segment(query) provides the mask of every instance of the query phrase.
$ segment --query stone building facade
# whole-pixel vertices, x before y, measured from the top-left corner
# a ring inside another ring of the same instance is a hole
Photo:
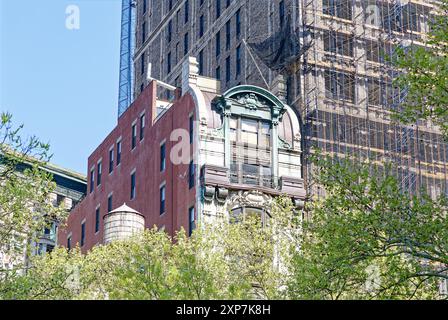
[[[40,169],[52,174],[53,180],[56,184],[56,188],[54,192],[49,195],[50,199],[55,207],[62,205],[67,211],[71,210],[79,203],[80,203],[85,195],[86,187],[86,178],[82,175],[67,169],[62,168],[50,163],[48,163]],[[15,244],[14,238],[8,243],[0,244],[0,268],[5,270],[10,269],[17,265],[27,264],[28,258],[25,248],[26,244]],[[52,251],[58,243],[57,237],[59,225],[59,221],[53,221],[50,228],[43,230],[31,244],[32,247],[31,254],[36,255],[41,255]],[[18,255],[16,251],[10,249],[15,245],[23,248],[23,254]]]
[[[151,76],[176,86],[181,86],[182,63],[190,56],[198,57],[201,75],[220,79],[223,92],[239,84],[255,85],[273,91],[283,82],[287,103],[297,111],[303,124],[305,163],[312,146],[318,146],[323,152],[343,156],[354,155],[380,163],[388,159],[397,165],[395,174],[399,179],[403,189],[416,195],[422,188],[433,196],[448,193],[448,146],[441,135],[439,129],[430,123],[420,121],[408,126],[397,125],[390,120],[390,111],[399,108],[407,92],[394,86],[393,80],[398,74],[385,56],[393,56],[397,47],[423,46],[432,15],[436,14],[435,2],[423,0],[193,0],[137,0],[135,67],[135,98],[149,84],[146,79],[147,65],[151,63]],[[298,47],[304,49],[281,75],[268,69],[245,43],[260,42],[278,33],[289,15],[292,30],[300,36]],[[305,181],[311,180],[311,167],[307,166]],[[316,191],[307,183],[310,193]]]
[[[301,160],[301,140],[299,120],[293,109],[270,92],[257,86],[240,85],[221,93],[219,81],[198,75],[198,61],[192,57],[184,61],[181,86],[175,92],[175,100],[171,102],[159,99],[156,91],[161,88],[154,79],[118,120],[118,124],[88,159],[89,176],[87,196],[71,213],[65,230],[59,232],[59,244],[70,248],[78,244],[84,252],[96,245],[109,241],[111,226],[117,231],[131,232],[139,221],[144,221],[145,228],[159,227],[171,235],[182,228],[191,233],[197,224],[232,214],[259,214],[264,220],[269,218],[270,204],[274,198],[282,194],[291,197],[299,208],[303,206],[305,196]],[[114,233],[114,238],[125,236]]]
[[[151,63],[153,77],[177,86],[181,84],[182,63],[190,56],[197,57],[200,67],[200,74],[209,77],[219,79],[224,90],[240,84],[250,84],[259,86],[269,89],[261,78],[257,67],[261,69],[266,81],[271,84],[275,76],[268,68],[258,61],[258,66],[255,66],[243,40],[250,42],[260,40],[277,30],[280,25],[279,7],[282,2],[285,9],[286,1],[271,0],[251,1],[229,0],[214,1],[206,0],[174,0],[170,1],[148,0],[137,1],[136,46],[134,61],[135,75],[135,97],[147,85],[146,74],[147,63]]]

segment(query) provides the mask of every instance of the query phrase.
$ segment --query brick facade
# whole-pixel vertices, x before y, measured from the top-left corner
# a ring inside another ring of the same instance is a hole
[[[173,129],[180,128],[189,129],[189,115],[194,111],[194,104],[190,95],[185,95],[174,103],[175,104],[156,120],[156,86],[153,81],[131,106],[119,119],[117,125],[99,146],[90,156],[88,160],[88,177],[92,168],[95,172],[94,190],[90,193],[90,180],[88,184],[87,195],[83,202],[72,211],[68,221],[66,230],[61,230],[59,234],[59,244],[67,247],[67,238],[70,237],[72,247],[81,242],[81,224],[85,222],[85,241],[82,247],[84,251],[103,241],[103,218],[108,212],[108,197],[112,194],[112,210],[125,203],[145,216],[146,228],[156,227],[163,228],[170,234],[182,227],[188,229],[188,209],[195,204],[195,188],[190,189],[188,183],[188,164],[182,164],[175,166],[169,161],[169,155],[171,148],[178,141],[170,141],[170,135]],[[166,209],[164,214],[160,215],[160,187],[164,183],[166,187]],[[166,144],[166,169],[161,173],[160,166],[160,145],[164,140]],[[131,151],[132,127],[133,122],[137,124],[137,140],[136,147]],[[136,175],[136,197],[131,201],[131,175],[134,171]],[[145,113],[145,129],[144,138],[140,142],[140,116]],[[109,151],[114,147],[114,161],[113,170],[109,175]],[[121,139],[122,145],[121,163],[117,166],[117,142]],[[101,184],[97,187],[97,177],[98,163],[102,160],[102,171]],[[100,211],[99,231],[95,232],[97,207]]]

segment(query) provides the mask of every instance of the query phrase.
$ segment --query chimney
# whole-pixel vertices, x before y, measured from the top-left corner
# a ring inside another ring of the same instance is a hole
[[[182,69],[182,95],[183,95],[189,90],[189,86],[192,85],[196,86],[199,74],[199,63],[198,63],[196,58],[194,57],[189,57],[184,61]]]
[[[276,96],[283,102],[286,103],[287,97],[287,86],[286,81],[283,75],[279,75],[275,77],[271,86],[270,91]]]

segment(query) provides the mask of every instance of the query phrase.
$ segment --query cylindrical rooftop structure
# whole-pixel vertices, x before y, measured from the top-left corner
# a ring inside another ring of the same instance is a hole
[[[143,215],[137,211],[131,208],[124,203],[122,206],[112,211],[104,216],[104,244],[106,244],[116,240],[120,240],[128,238],[135,234],[143,231],[145,226],[145,219]]]

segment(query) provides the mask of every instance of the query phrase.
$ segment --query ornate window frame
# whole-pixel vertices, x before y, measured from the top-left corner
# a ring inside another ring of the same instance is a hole
[[[287,110],[286,105],[270,92],[260,87],[249,85],[241,85],[230,89],[223,94],[215,103],[223,118],[223,127],[225,142],[225,167],[230,169],[231,157],[230,124],[230,119],[232,116],[236,117],[256,119],[266,121],[271,124],[271,161],[273,180],[274,184],[273,187],[277,186],[279,176],[278,165],[278,152],[280,140],[278,136],[278,125],[283,115]]]

